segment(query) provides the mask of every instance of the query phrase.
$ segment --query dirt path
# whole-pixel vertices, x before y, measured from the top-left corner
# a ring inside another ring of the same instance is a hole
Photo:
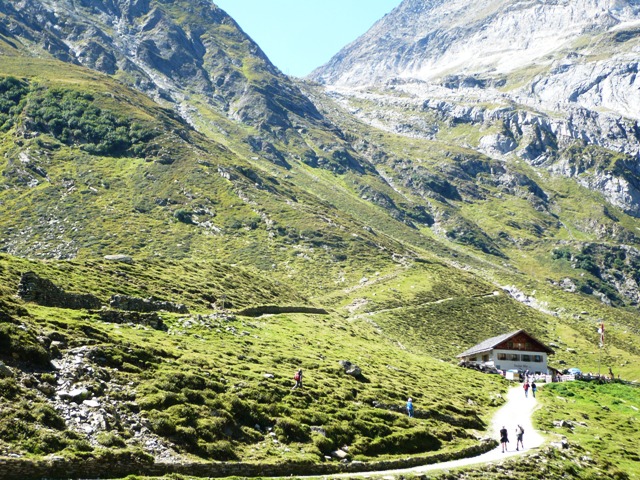
[[[529,397],[525,398],[524,392],[520,383],[508,390],[506,403],[497,411],[492,421],[489,432],[492,437],[498,439],[500,430],[504,425],[509,433],[508,451],[503,454],[500,446],[479,456],[440,463],[405,469],[369,472],[329,475],[325,476],[333,478],[346,477],[400,475],[412,473],[420,473],[428,471],[448,469],[470,465],[486,463],[528,453],[533,449],[539,448],[544,442],[543,437],[533,428],[531,417],[538,404],[537,400],[529,392]],[[524,449],[516,452],[516,442],[515,429],[519,423],[525,431],[523,438]]]

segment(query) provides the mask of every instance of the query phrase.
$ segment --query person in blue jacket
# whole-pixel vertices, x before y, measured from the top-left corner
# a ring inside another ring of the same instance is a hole
[[[414,416],[414,410],[412,400],[413,399],[409,398],[408,399],[406,407],[409,418]]]

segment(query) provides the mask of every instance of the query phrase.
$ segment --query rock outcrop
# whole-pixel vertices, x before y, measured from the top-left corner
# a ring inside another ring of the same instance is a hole
[[[156,330],[166,331],[167,328],[162,319],[156,312],[151,312],[145,313],[133,311],[126,311],[106,309],[102,309],[95,312],[103,322],[122,324],[130,324],[148,326]]]
[[[10,38],[24,39],[44,46],[48,54],[63,61],[78,64],[111,75],[118,75],[132,86],[175,108],[176,112],[193,124],[188,104],[188,96],[192,94],[202,95],[212,106],[230,117],[267,129],[292,128],[289,112],[312,121],[322,121],[316,108],[289,79],[280,73],[258,46],[240,28],[233,19],[209,0],[193,0],[167,3],[155,0],[117,0],[86,2],[67,0],[21,0],[17,2],[0,2],[0,32]],[[231,43],[239,48],[228,48]],[[245,73],[251,70],[250,79]]]
[[[582,185],[603,195],[608,201],[634,216],[640,216],[640,176],[636,167],[640,152],[640,78],[638,74],[640,5],[630,0],[599,0],[557,1],[543,3],[483,0],[472,7],[462,0],[440,1],[406,0],[361,37],[338,53],[329,63],[313,72],[309,78],[325,84],[332,95],[348,107],[364,99],[374,104],[374,108],[349,108],[367,123],[411,137],[439,139],[443,131],[465,124],[480,131],[494,127],[476,142],[463,145],[502,162],[516,156],[553,174],[575,178]],[[596,147],[622,154],[627,158],[614,169],[600,162],[580,171],[563,160],[583,156],[576,148]]]
[[[34,272],[25,272],[21,277],[18,287],[18,294],[23,300],[36,303],[43,306],[73,309],[95,309],[100,307],[102,303],[100,299],[93,295],[89,294],[68,293],[49,280],[40,277]]]

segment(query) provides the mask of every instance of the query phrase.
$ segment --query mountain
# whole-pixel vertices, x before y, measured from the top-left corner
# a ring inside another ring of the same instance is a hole
[[[460,1],[455,2],[407,0],[382,19],[364,35],[346,47],[325,65],[310,75],[314,80],[331,85],[368,85],[384,83],[394,80],[410,80],[426,82],[452,89],[468,87],[488,87],[503,88],[510,100],[536,108],[560,111],[568,106],[602,110],[635,119],[640,119],[637,78],[638,28],[640,24],[640,6],[634,1],[581,1],[522,2],[485,0],[473,5]]]
[[[27,44],[43,47],[49,55],[60,60],[84,66],[113,76],[161,101],[169,102],[192,122],[185,98],[189,95],[200,95],[204,102],[215,106],[234,118],[256,125],[292,127],[284,112],[294,113],[304,118],[319,119],[314,107],[268,60],[261,50],[226,13],[207,0],[199,0],[188,5],[177,2],[153,2],[146,0],[128,0],[84,2],[28,0],[24,2],[2,2],[2,12],[9,21],[3,27],[3,35],[18,36]]]
[[[233,460],[276,464],[280,476],[310,465],[338,472],[343,466],[330,455],[361,461],[428,461],[431,455],[458,455],[485,448],[485,418],[502,402],[503,380],[456,367],[455,355],[486,338],[522,328],[556,349],[552,365],[597,370],[600,363],[631,379],[638,378],[640,229],[633,117],[583,106],[554,112],[520,101],[514,92],[531,79],[541,86],[551,71],[525,67],[495,75],[480,61],[477,73],[449,72],[446,77],[366,79],[355,85],[295,81],[282,74],[229,16],[209,1],[165,0],[0,0],[0,443],[0,461],[12,456],[18,477],[32,458],[62,463],[60,477],[95,465],[95,477],[122,467],[122,476],[153,467],[184,473],[178,466],[188,461]],[[446,27],[442,3],[406,2],[381,22],[389,22],[405,11],[404,24],[387,23],[385,38],[430,22]],[[589,38],[604,39],[599,59],[614,62],[636,41],[604,43],[611,31],[594,30]],[[543,454],[558,479],[572,471],[552,450]],[[492,15],[526,11],[527,3],[495,3]],[[615,422],[628,422],[617,416],[596,415],[592,423],[605,431]],[[306,388],[292,392],[292,373],[302,366]],[[595,326],[607,324],[607,349],[599,350]],[[455,2],[458,24],[471,27],[473,17]],[[416,420],[401,415],[407,397],[416,400]],[[607,459],[599,455],[584,475],[605,471]],[[614,454],[621,462],[632,461],[632,446]],[[636,438],[620,427],[612,443]],[[375,47],[366,61],[374,68],[382,61]],[[447,34],[435,32],[432,41],[447,47]],[[561,6],[546,1],[538,13]],[[569,460],[583,462],[577,448]]]

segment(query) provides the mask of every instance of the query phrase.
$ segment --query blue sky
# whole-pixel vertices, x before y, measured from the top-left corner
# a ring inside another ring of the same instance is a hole
[[[402,2],[399,0],[213,0],[214,3],[231,15],[242,28],[262,49],[276,66],[286,74],[301,77],[307,75],[315,68],[325,63],[343,47],[368,30],[375,22]]]

